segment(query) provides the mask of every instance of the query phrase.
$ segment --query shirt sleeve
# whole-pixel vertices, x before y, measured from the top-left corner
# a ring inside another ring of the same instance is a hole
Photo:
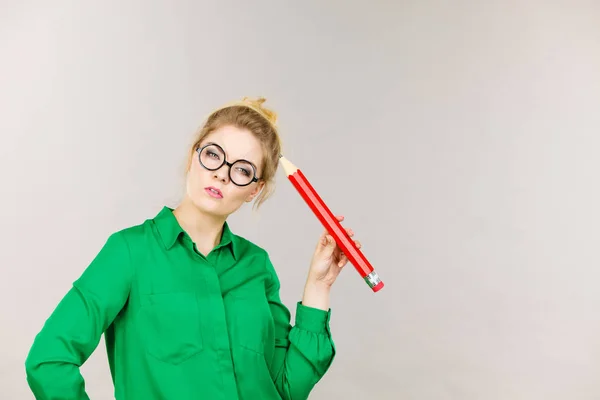
[[[36,399],[51,400],[88,400],[83,379],[79,369],[97,347],[102,334],[113,321],[125,304],[128,298],[131,284],[132,271],[128,247],[121,233],[117,232],[110,236],[100,251],[61,300],[36,336],[25,362],[27,381]]]
[[[291,326],[291,316],[287,307],[281,303],[279,291],[280,287],[279,280],[268,256],[267,257],[267,267],[270,271],[272,277],[271,286],[266,290],[275,324],[275,352],[270,367],[270,372],[282,400],[306,400],[313,388],[326,373],[334,359],[336,352],[329,325],[331,310],[323,310],[306,306],[300,302],[296,303],[295,325]]]

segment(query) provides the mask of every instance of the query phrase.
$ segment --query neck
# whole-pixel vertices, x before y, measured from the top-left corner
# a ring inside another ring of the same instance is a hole
[[[206,254],[220,242],[222,232],[225,221],[225,217],[211,215],[202,212],[195,207],[187,198],[178,207],[174,209],[173,213],[181,226],[187,233],[202,253]]]

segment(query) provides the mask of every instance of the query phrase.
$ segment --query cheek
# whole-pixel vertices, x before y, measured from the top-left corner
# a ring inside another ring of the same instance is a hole
[[[194,194],[201,190],[208,185],[210,177],[207,173],[209,171],[203,170],[199,170],[196,168],[192,167],[187,176],[186,181],[187,189],[190,194]]]
[[[252,191],[246,188],[236,187],[233,183],[229,183],[226,188],[226,196],[231,202],[238,203],[244,202],[248,197]]]
[[[188,175],[188,185],[195,189],[202,189],[213,184],[214,181],[211,172],[204,169],[197,168],[193,168]]]

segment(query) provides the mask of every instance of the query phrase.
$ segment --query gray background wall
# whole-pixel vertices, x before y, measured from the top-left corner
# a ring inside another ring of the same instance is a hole
[[[597,150],[600,143],[600,4],[595,1],[302,1],[151,1],[40,2],[3,0],[0,15],[0,169],[2,176],[0,278],[0,398],[31,399],[22,362],[42,323],[111,232],[155,215],[163,204],[175,205],[179,197],[184,159],[194,131],[208,112],[224,102],[247,95],[264,95],[279,113],[287,157],[302,169],[335,213],[344,214],[387,287],[374,296],[350,265],[334,288],[332,326],[339,354],[331,370],[313,392],[313,399],[517,400],[600,399],[599,199]],[[321,227],[280,171],[277,192],[257,215],[247,208],[230,220],[234,230],[270,250],[283,284],[282,298],[291,306],[300,298],[309,260]],[[82,369],[92,399],[113,398],[103,342]]]

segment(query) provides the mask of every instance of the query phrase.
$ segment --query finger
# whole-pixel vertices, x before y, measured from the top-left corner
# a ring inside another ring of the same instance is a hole
[[[355,246],[359,249],[363,246],[362,245],[360,242],[361,241],[355,240],[354,241]]]
[[[341,265],[339,264],[344,263],[348,261],[348,259],[344,252],[341,249],[337,248],[336,250],[337,254],[335,260],[336,260],[336,264]]]
[[[336,243],[333,237],[334,236],[328,235],[330,234],[325,234],[324,237],[324,239],[322,243],[324,247],[331,249],[333,251],[335,248]]]
[[[319,244],[322,246],[326,246],[327,244],[327,236],[326,234],[322,234],[320,240]]]
[[[337,244],[334,239],[331,235],[326,235],[326,241],[325,245],[321,247],[320,252],[322,256],[330,260],[334,260],[338,259],[337,256],[336,252],[338,251]]]
[[[354,231],[350,228],[345,228],[345,230],[348,235],[348,236],[352,237],[354,235]]]

